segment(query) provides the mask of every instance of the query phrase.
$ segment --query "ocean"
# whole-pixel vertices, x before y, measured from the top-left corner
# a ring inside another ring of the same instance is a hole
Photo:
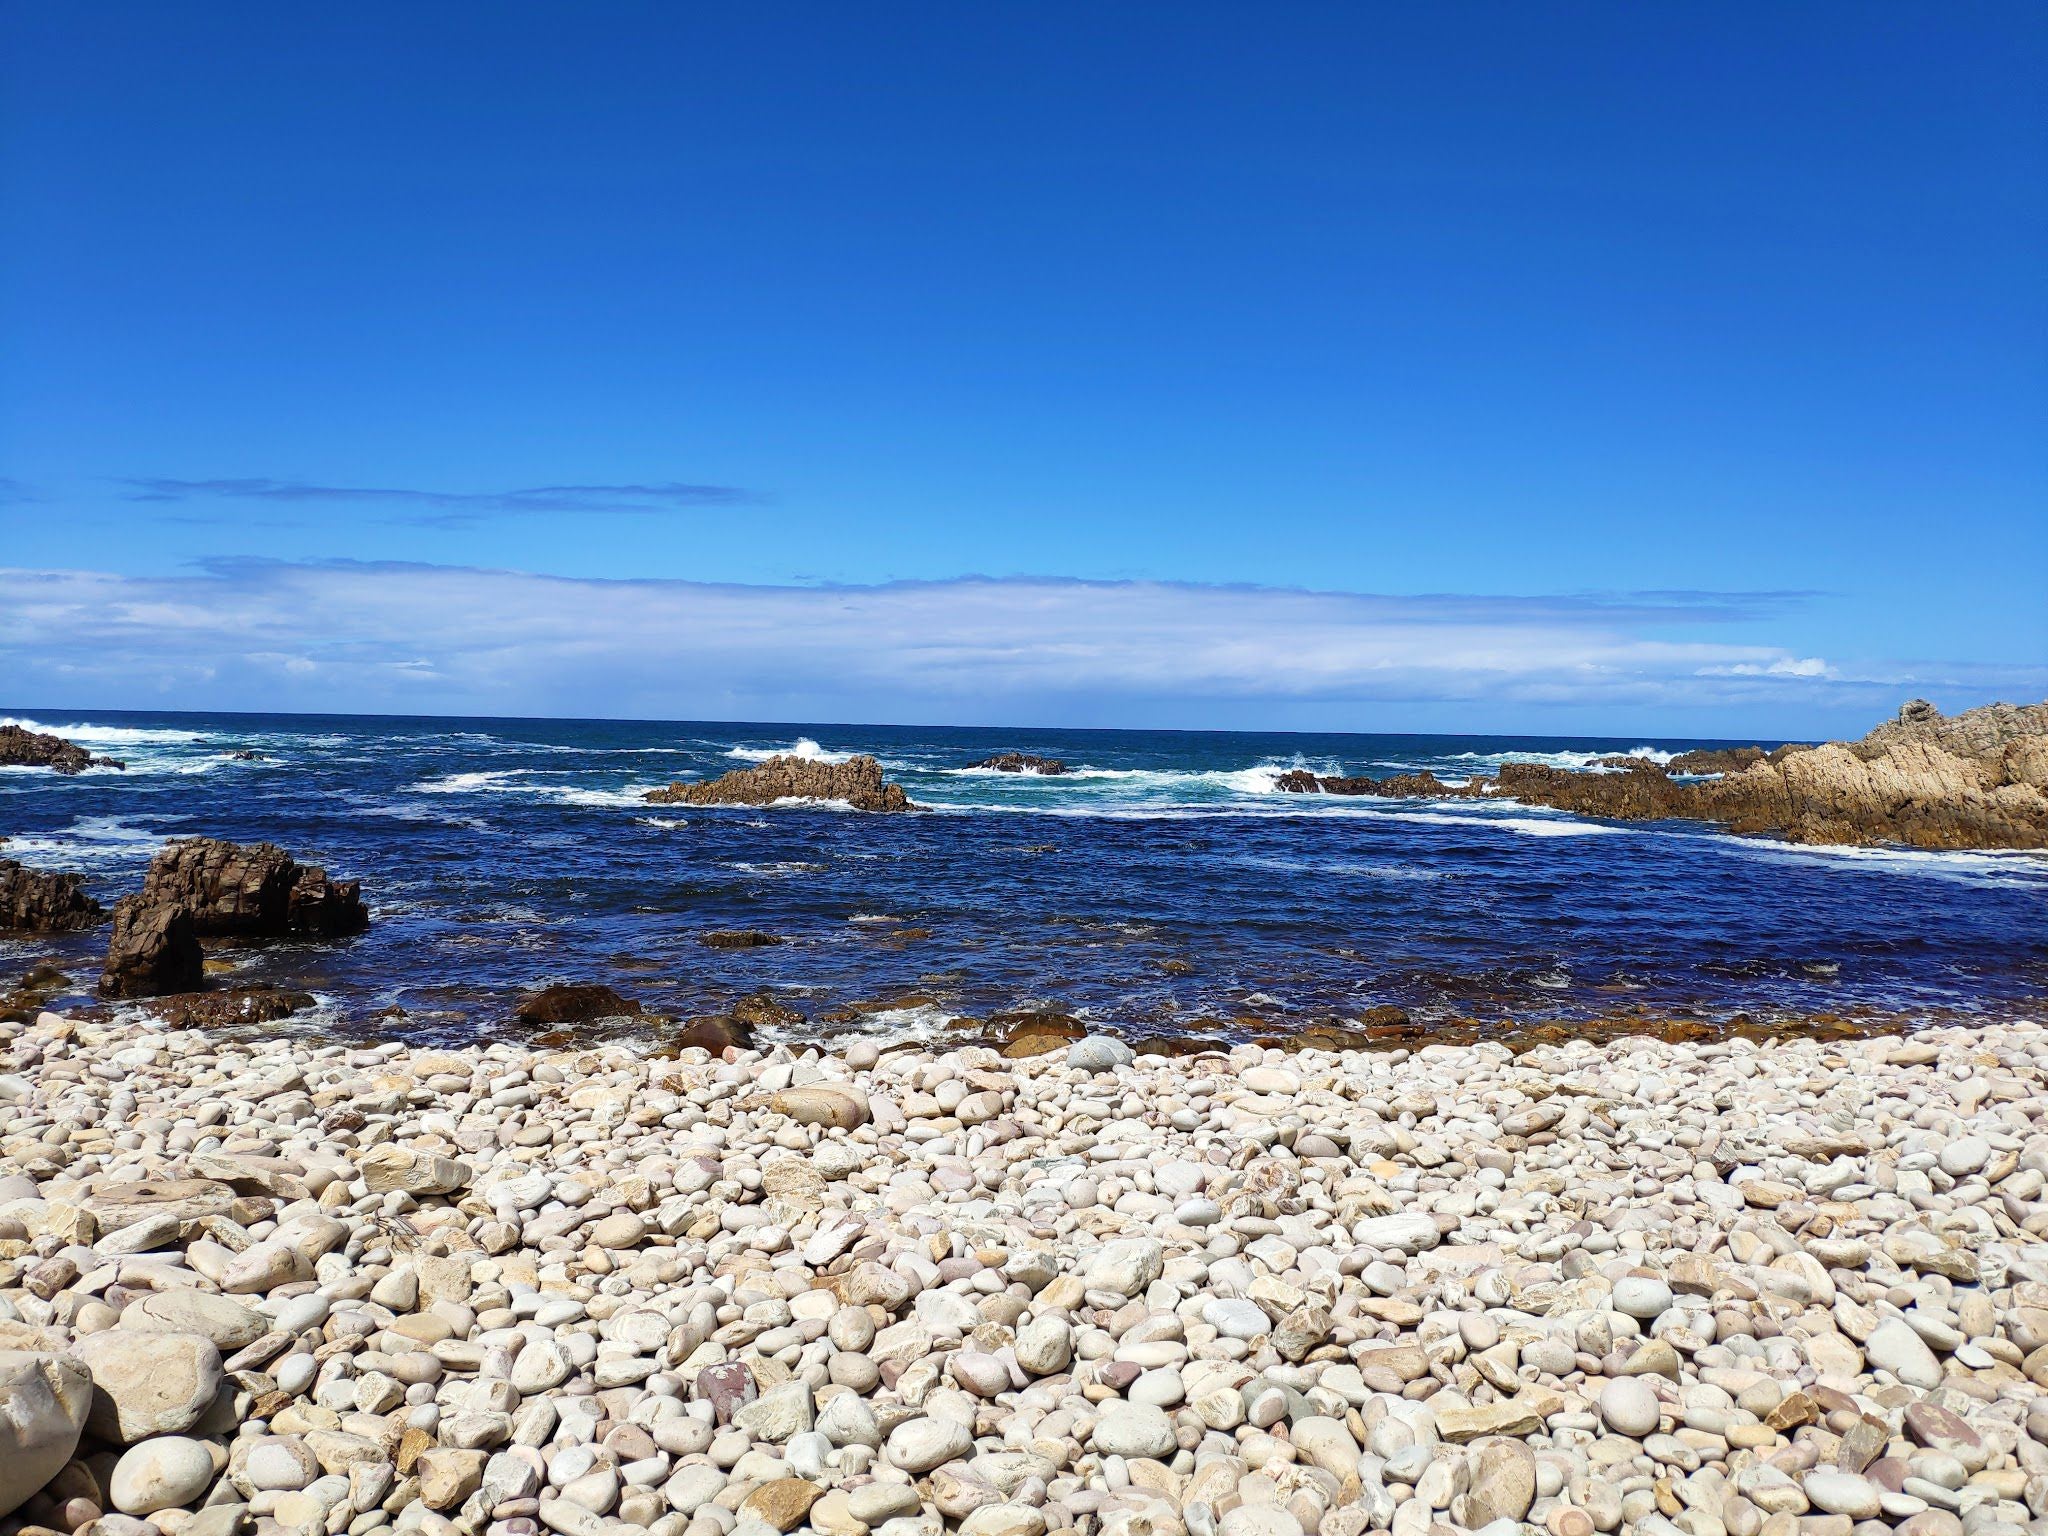
[[[1393,1006],[1427,1029],[1505,1035],[1521,1024],[1645,1015],[1766,1022],[1816,1014],[1913,1020],[2026,1013],[2048,995],[2048,860],[2039,856],[1797,847],[1683,823],[1605,824],[1500,802],[1426,803],[1280,794],[1271,780],[1289,767],[1372,776],[1427,768],[1450,780],[1515,759],[1586,768],[1607,753],[1666,754],[1713,743],[1675,740],[1127,731],[34,711],[6,717],[127,760],[127,772],[0,771],[0,855],[81,874],[104,903],[136,887],[154,849],[183,835],[269,841],[362,885],[374,926],[351,941],[235,951],[236,979],[311,989],[321,1006],[297,1023],[345,1036],[455,1040],[516,1034],[512,1000],[546,980],[604,980],[654,1014],[710,1015],[764,989],[802,1019],[771,1031],[789,1038],[942,1036],[962,1017],[1050,1009],[1124,1036],[1271,1037]],[[781,750],[826,757],[869,751],[928,813],[881,816],[815,806],[704,809],[645,804],[646,788],[741,767]],[[53,960],[90,986],[105,929],[77,936],[0,938],[0,972]],[[967,769],[973,759],[1010,749],[1065,759],[1061,778]],[[755,949],[710,949],[702,934],[755,929],[784,941]]]

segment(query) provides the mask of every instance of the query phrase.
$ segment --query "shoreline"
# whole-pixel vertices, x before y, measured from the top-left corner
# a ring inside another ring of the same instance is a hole
[[[2008,1536],[2048,1517],[2048,1029],[2030,1019],[1867,1039],[1442,1045],[1362,1054],[1232,1048],[1220,1059],[1137,1056],[1097,1038],[1024,1059],[918,1044],[654,1057],[621,1045],[440,1047],[217,1037],[45,1016],[0,1032],[0,1349],[35,1352],[49,1398],[39,1455],[0,1454],[0,1494],[38,1471],[58,1483],[1,1522],[102,1536],[233,1536],[234,1532],[751,1536],[807,1528],[829,1536],[1041,1536],[1050,1529],[1138,1536],[1422,1536],[1439,1527],[1744,1536]],[[66,1395],[89,1425],[64,1446]]]

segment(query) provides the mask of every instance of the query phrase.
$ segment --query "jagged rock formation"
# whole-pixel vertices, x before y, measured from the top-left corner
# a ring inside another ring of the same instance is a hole
[[[108,996],[127,998],[196,991],[203,985],[203,956],[190,908],[181,904],[152,902],[140,895],[122,898],[114,908],[113,930],[99,989]]]
[[[1811,750],[1811,744],[1787,743],[1766,751],[1758,746],[1728,748],[1698,749],[1677,755],[1664,766],[1669,773],[1680,775],[1699,775],[1738,772],[1760,762],[1778,763],[1794,753]]]
[[[1298,771],[1278,777],[1275,786],[1286,791],[1458,798],[1502,797],[1582,815],[1629,820],[1688,818],[1722,822],[1738,833],[1773,835],[1804,843],[1868,845],[1895,843],[1927,849],[2048,849],[2048,705],[1991,705],[1949,718],[1917,699],[1859,741],[1808,747],[1736,749],[1683,755],[1664,768],[1640,759],[1619,759],[1616,771],[1586,774],[1530,763],[1506,763],[1494,777],[1446,787],[1426,773],[1385,780],[1318,777]],[[1717,772],[1718,778],[1684,781],[1673,776]]]
[[[68,775],[80,773],[89,767],[101,766],[124,770],[126,764],[114,758],[95,756],[86,749],[54,735],[29,731],[22,726],[0,724],[0,766],[47,767],[58,773]]]
[[[733,771],[707,782],[679,782],[647,792],[644,798],[650,803],[665,804],[761,806],[788,799],[840,801],[863,811],[889,812],[914,809],[901,787],[884,780],[879,762],[871,755],[858,755],[838,764],[790,755],[776,755],[755,766]]]
[[[0,929],[43,933],[77,931],[104,921],[106,912],[97,901],[84,893],[82,876],[31,869],[12,859],[0,859]]]
[[[272,844],[243,845],[201,837],[171,843],[153,859],[140,898],[151,905],[183,905],[190,909],[196,933],[205,936],[333,938],[358,933],[368,926],[368,912],[361,899],[359,882],[329,880],[324,869],[299,865],[288,853]]]
[[[1032,773],[1044,776],[1055,776],[1067,773],[1067,766],[1064,760],[1014,751],[1007,751],[979,760],[967,766],[976,769],[990,769],[1007,773]]]

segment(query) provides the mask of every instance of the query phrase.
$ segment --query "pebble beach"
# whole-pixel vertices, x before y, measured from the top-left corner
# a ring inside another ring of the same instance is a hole
[[[219,1036],[49,1014],[0,1028],[0,1510],[0,1529],[110,1536],[630,1535],[1013,1536],[1357,1536],[1365,1531],[1734,1536],[2000,1536],[2048,1530],[2048,1031],[2029,1021],[1856,1040],[1441,1045],[1380,1053],[1261,1050],[1156,1058],[1092,1037],[1022,1060],[972,1046],[651,1053],[630,1046],[434,1048]]]

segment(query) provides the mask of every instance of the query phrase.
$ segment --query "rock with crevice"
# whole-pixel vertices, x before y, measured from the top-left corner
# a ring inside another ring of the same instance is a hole
[[[302,865],[283,849],[269,843],[243,845],[209,837],[173,841],[157,854],[148,868],[141,895],[145,901],[159,905],[183,905],[190,910],[196,933],[204,937],[273,938],[333,938],[349,936],[367,928],[370,916],[361,898],[359,881],[330,879],[323,867]]]
[[[191,909],[183,904],[154,902],[142,896],[129,896],[116,903],[108,952],[99,986],[104,995],[127,998],[198,991],[204,980],[204,959]]]
[[[105,921],[106,913],[100,903],[85,893],[82,875],[33,869],[15,860],[0,858],[0,930],[48,933],[78,931]]]

